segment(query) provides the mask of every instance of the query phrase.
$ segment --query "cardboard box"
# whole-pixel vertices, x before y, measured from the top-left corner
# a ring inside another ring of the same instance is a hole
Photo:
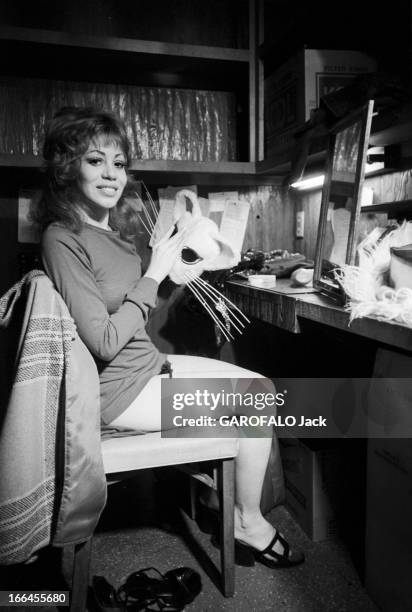
[[[367,463],[367,493],[366,516],[365,557],[365,587],[371,597],[384,612],[404,612],[412,608],[412,439],[387,437],[389,432],[395,432],[398,424],[409,423],[411,418],[412,356],[384,349],[378,349],[374,371],[374,375],[384,380],[387,388],[376,401],[379,405],[370,424],[369,431]],[[383,427],[383,423],[391,427]]]
[[[359,571],[363,571],[364,540],[365,488],[365,440],[345,439],[300,439],[280,438],[280,444],[286,494],[286,505],[302,528],[314,542],[339,537],[347,546]]]
[[[318,107],[321,97],[348,84],[350,80],[359,74],[377,71],[376,62],[370,57],[360,52],[355,51],[302,49],[265,80],[265,158],[272,159],[292,149],[295,143],[294,134],[310,117],[311,111]]]
[[[368,444],[366,535],[365,548],[365,587],[369,595],[384,612],[405,612],[412,609],[412,439],[369,439]]]
[[[314,440],[280,439],[280,444],[286,493],[286,505],[301,527],[313,541],[319,541],[331,538],[336,535],[336,520],[331,501],[327,492],[327,476],[325,468],[329,463],[329,467],[338,461],[337,449],[331,448],[316,448],[314,444],[319,441]]]

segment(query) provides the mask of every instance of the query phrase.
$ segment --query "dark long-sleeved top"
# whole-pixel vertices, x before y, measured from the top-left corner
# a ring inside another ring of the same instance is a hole
[[[133,244],[122,239],[118,231],[112,231],[85,224],[79,233],[75,233],[60,225],[52,224],[44,232],[42,242],[42,257],[46,272],[65,301],[76,324],[79,335],[94,357],[98,367],[101,386],[101,400],[102,422],[107,425],[128,407],[152,376],[159,373],[165,358],[152,343],[145,330],[150,309],[156,305],[158,285],[154,279],[141,276],[141,261]]]

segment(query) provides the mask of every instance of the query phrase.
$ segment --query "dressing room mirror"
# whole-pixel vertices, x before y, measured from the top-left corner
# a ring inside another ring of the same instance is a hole
[[[327,156],[325,181],[323,187],[315,260],[314,287],[323,293],[327,294],[342,303],[345,298],[341,287],[335,278],[335,270],[345,264],[354,264],[355,262],[364,171],[373,110],[373,99],[334,126],[330,134]]]

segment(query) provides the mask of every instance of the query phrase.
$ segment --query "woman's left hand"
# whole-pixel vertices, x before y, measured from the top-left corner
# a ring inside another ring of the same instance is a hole
[[[164,236],[152,247],[152,255],[149,266],[144,276],[149,277],[155,280],[160,284],[167,276],[171,270],[181,252],[184,242],[186,232],[185,228],[179,231],[173,236],[172,235],[175,226],[173,225]]]

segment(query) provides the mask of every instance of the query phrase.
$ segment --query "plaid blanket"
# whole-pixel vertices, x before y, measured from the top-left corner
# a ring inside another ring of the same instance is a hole
[[[100,452],[98,381],[93,387],[93,376],[90,382],[93,393],[87,400],[91,423],[88,428],[90,452],[95,454],[90,461],[77,459],[83,450],[76,447],[76,418],[84,417],[85,405],[77,400],[79,378],[82,368],[76,367],[72,358],[73,347],[79,344],[74,323],[64,303],[45,274],[39,271],[31,271],[0,299],[0,327],[20,326],[12,384],[7,402],[0,409],[0,564],[24,563],[40,549],[51,543],[62,545],[84,540],[91,536],[105,501],[105,481]],[[76,485],[86,478],[92,500],[83,500],[83,514],[80,500],[85,491],[75,494]],[[87,514],[86,529],[73,519],[79,511],[80,522]],[[19,317],[17,305],[23,301],[24,308]]]

